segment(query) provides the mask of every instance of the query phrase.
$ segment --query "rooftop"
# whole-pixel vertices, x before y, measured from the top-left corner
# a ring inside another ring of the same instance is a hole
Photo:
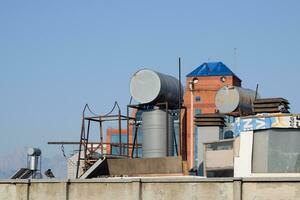
[[[207,62],[209,63],[204,63],[187,75],[187,77],[204,76],[234,76],[238,78],[239,80],[239,77],[234,74],[224,63],[220,62]]]

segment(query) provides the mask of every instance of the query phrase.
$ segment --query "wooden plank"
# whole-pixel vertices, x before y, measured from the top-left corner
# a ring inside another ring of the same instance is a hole
[[[195,118],[224,118],[225,116],[221,114],[197,114],[196,113]]]
[[[275,103],[282,102],[288,104],[289,104],[288,100],[287,100],[283,98],[267,98],[263,99],[258,99],[254,101],[254,104],[269,103]]]
[[[204,118],[198,119],[200,118],[195,118],[194,121],[197,122],[225,122],[225,120],[224,119],[214,118]]]
[[[278,107],[282,105],[286,107],[290,107],[286,104],[284,103],[269,103],[265,104],[254,104],[254,108],[273,108]]]
[[[197,126],[225,126],[225,124],[221,122],[201,122],[197,123],[193,123]]]

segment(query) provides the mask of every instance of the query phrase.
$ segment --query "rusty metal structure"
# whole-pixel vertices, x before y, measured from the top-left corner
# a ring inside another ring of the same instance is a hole
[[[119,151],[118,155],[112,155],[114,156],[125,157],[129,157],[129,148],[133,149],[133,145],[129,143],[129,128],[131,120],[135,121],[135,118],[127,116],[121,115],[121,109],[116,101],[112,110],[108,113],[104,115],[99,115],[86,117],[85,114],[86,109],[93,113],[87,104],[83,111],[81,132],[78,152],[78,157],[76,175],[77,179],[79,176],[80,161],[84,161],[84,165],[83,170],[85,171],[91,167],[99,158],[96,158],[92,155],[99,149],[101,157],[105,156],[104,149],[104,145],[108,145],[110,148],[117,147]],[[107,143],[103,141],[103,124],[106,122],[112,122],[114,121],[118,123],[118,127],[119,143]],[[91,123],[99,123],[99,133],[100,139],[99,143],[89,143],[90,135],[90,131]],[[122,129],[122,121],[127,121],[127,144],[122,143],[121,135]],[[112,114],[116,108],[118,109],[117,114]],[[135,144],[136,148],[140,148],[138,144]],[[131,124],[134,125],[135,123]]]
[[[90,108],[88,104],[86,104],[83,110],[82,115],[82,123],[81,127],[80,140],[76,142],[68,142],[64,141],[52,142],[48,142],[48,144],[55,145],[64,145],[78,145],[78,159],[76,165],[76,178],[80,177],[79,171],[83,160],[83,172],[89,169],[95,162],[101,158],[105,157],[109,157],[124,158],[134,157],[133,152],[135,151],[132,149],[137,149],[141,148],[141,144],[135,143],[134,145],[129,142],[129,133],[133,130],[130,127],[136,126],[136,131],[139,125],[136,121],[136,117],[130,117],[128,112],[126,116],[122,115],[121,110],[117,102],[115,102],[113,107],[111,111],[104,115],[98,115],[93,112]],[[118,142],[104,142],[104,126],[106,122],[117,122],[118,126]],[[92,123],[96,123],[98,126],[99,141],[91,141],[91,127]],[[125,135],[127,136],[127,143],[122,142],[122,129],[122,121],[127,121],[127,131]],[[113,147],[118,149],[117,154],[113,154],[112,151]],[[94,116],[86,116],[87,109]],[[110,148],[110,152],[112,152],[108,154],[104,149]],[[111,114],[116,110],[117,108],[117,114]],[[96,155],[99,151],[101,153]]]
[[[88,104],[85,105],[82,114],[82,122],[79,142],[48,142],[48,144],[62,145],[62,150],[65,158],[68,159],[63,150],[63,145],[78,145],[78,156],[77,163],[74,165],[76,169],[76,178],[80,178],[82,174],[88,173],[96,167],[103,167],[105,163],[101,164],[100,161],[116,159],[125,161],[130,158],[136,158],[140,157],[138,149],[142,148],[143,144],[139,144],[138,140],[139,128],[143,125],[159,122],[157,128],[146,128],[152,135],[161,132],[161,136],[157,137],[151,137],[142,142],[148,145],[148,157],[143,155],[141,159],[153,158],[162,158],[157,162],[162,162],[169,157],[176,156],[178,160],[187,161],[187,135],[186,131],[187,109],[182,106],[183,98],[182,99],[183,89],[180,78],[181,68],[180,58],[179,60],[179,79],[150,70],[139,70],[133,77],[131,83],[131,99],[129,105],[127,105],[127,116],[123,115],[117,102],[116,101],[111,111],[104,115],[95,114],[90,108]],[[110,138],[110,133],[114,135],[114,142],[104,141],[105,137],[103,130],[106,127],[105,122],[114,122],[114,133],[107,132]],[[138,111],[151,113],[145,123],[142,119],[137,119],[137,115]],[[91,136],[95,129],[95,123],[98,130],[96,131],[99,136],[99,141],[91,141],[95,137]],[[178,120],[178,135],[174,132],[174,117]],[[160,144],[160,151],[159,156],[154,154],[156,144]],[[133,97],[141,104],[135,105],[131,104]],[[122,129],[122,122],[127,121],[127,126]],[[92,114],[92,116],[86,116],[86,111]],[[124,141],[123,135],[127,135],[127,141]],[[154,110],[163,111],[159,114]],[[116,149],[119,151],[112,151],[112,148]],[[152,118],[155,111],[156,117]],[[146,98],[145,102],[140,99]],[[130,165],[135,164],[130,161]],[[105,151],[110,148],[109,152]],[[118,140],[115,136],[118,135]],[[149,88],[150,93],[147,92]]]

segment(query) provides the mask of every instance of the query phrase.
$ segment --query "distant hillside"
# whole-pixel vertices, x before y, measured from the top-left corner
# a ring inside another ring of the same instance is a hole
[[[26,156],[26,152],[27,152],[25,148],[19,148],[21,149],[16,149],[11,152],[8,154],[4,155],[0,155],[0,161],[1,159],[0,166],[0,178],[3,179],[8,178],[18,169],[22,167],[26,166],[27,159]]]
[[[0,179],[7,179],[13,175],[19,168],[26,167],[27,165],[27,149],[25,148],[18,148],[20,149],[16,149],[9,153],[5,155],[0,155]],[[49,158],[44,156],[42,158],[42,172],[44,175],[44,171],[48,169],[51,169],[56,177],[57,178],[62,179],[67,177],[67,167],[66,162],[63,156],[61,155],[56,155],[54,156]]]

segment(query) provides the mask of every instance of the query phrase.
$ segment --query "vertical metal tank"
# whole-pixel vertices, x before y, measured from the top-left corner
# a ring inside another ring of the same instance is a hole
[[[37,171],[38,169],[39,159],[41,155],[41,150],[37,148],[32,148],[32,147],[28,149],[27,154],[29,158],[28,164],[28,168],[33,171]]]
[[[255,99],[256,92],[254,90],[242,88],[234,86],[225,86],[219,90],[216,95],[215,100],[215,104],[220,113],[229,113],[240,110],[241,111],[252,111],[252,106],[253,102]]]
[[[143,141],[142,139],[143,155],[141,155],[145,158],[161,157],[172,156],[174,155],[174,121],[172,116],[168,113],[168,134],[167,131],[167,113],[162,110],[153,110],[149,111],[144,111],[142,115],[143,122],[142,125]],[[167,150],[167,137],[168,139],[168,153]]]
[[[132,97],[137,101],[142,104],[150,104],[154,105],[160,103],[168,102],[169,108],[177,108],[179,100],[180,95],[179,88],[181,89],[181,98],[182,100],[183,89],[182,85],[179,85],[179,80],[169,75],[164,74],[148,69],[143,69],[136,72],[131,79],[130,84],[130,92]]]

